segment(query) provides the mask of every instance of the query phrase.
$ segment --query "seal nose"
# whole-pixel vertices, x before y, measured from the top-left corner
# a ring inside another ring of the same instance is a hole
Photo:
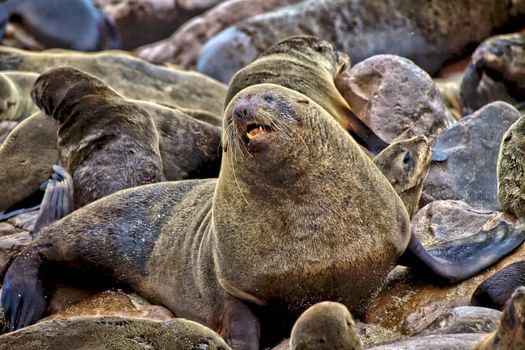
[[[244,103],[240,103],[239,105],[235,107],[233,112],[239,121],[241,121],[245,120],[248,116],[248,106]]]

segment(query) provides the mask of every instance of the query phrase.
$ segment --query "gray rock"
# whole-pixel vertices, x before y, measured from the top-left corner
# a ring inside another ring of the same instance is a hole
[[[444,104],[439,91],[429,75],[410,60],[394,55],[376,55],[358,64],[350,69],[348,76],[337,81],[337,87],[357,115],[377,134],[384,140],[388,142],[393,142],[422,134],[431,140],[456,121]]]
[[[521,115],[515,108],[505,102],[494,102],[484,107],[472,115],[464,118],[438,136],[433,147],[433,150],[446,154],[448,159],[442,162],[432,164],[424,184],[423,191],[435,200],[440,199],[455,199],[462,200],[476,208],[495,210],[499,208],[497,193],[497,164],[501,140],[505,132]]]
[[[469,333],[467,334],[440,334],[417,337],[413,337],[403,341],[389,344],[385,344],[368,348],[366,350],[471,350],[483,337],[487,335],[486,333]]]
[[[500,322],[501,312],[490,308],[467,306],[462,306],[451,309],[434,321],[431,325],[421,332],[421,335],[440,334],[473,333],[488,333],[496,330]]]
[[[236,71],[252,61],[267,48],[289,36],[298,35],[315,35],[332,43],[335,47],[348,54],[354,63],[361,61],[376,54],[386,53],[395,54],[412,59],[418,65],[432,74],[447,60],[457,56],[470,45],[481,42],[499,28],[516,20],[515,16],[523,13],[523,0],[467,0],[422,2],[418,0],[391,0],[381,1],[359,0],[308,0],[301,3],[254,17],[230,27],[215,36],[203,47],[197,63],[197,70],[226,83]]]
[[[502,220],[503,213],[494,211],[473,208],[463,201],[455,200],[437,200],[420,209],[412,221],[412,230],[422,241],[426,245],[462,238],[473,235],[483,229],[488,229]]]

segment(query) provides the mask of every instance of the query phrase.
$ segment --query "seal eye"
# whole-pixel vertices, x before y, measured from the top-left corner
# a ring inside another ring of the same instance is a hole
[[[274,101],[272,97],[271,96],[267,96],[266,95],[265,100],[268,104],[272,104]]]
[[[402,162],[403,160],[403,167],[405,171],[408,171],[410,169],[411,165],[412,158],[411,157],[409,152],[406,152],[404,156]]]

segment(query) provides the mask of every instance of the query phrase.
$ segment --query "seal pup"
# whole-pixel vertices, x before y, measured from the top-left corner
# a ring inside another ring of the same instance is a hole
[[[363,146],[375,155],[389,145],[380,138],[363,122],[356,115],[336,87],[336,80],[343,79],[350,65],[350,58],[344,53],[334,50],[331,44],[326,41],[313,36],[297,36],[288,38],[276,44],[263,53],[253,62],[235,74],[231,81],[226,94],[225,107],[237,93],[248,86],[265,83],[270,83],[283,86],[299,92],[309,97],[325,109]]]
[[[514,291],[510,299],[505,304],[499,325],[496,331],[483,338],[472,350],[516,350],[525,348],[525,287],[521,286]]]
[[[63,48],[84,51],[97,51],[105,49],[116,49],[120,46],[118,33],[112,21],[89,0],[50,0],[43,2],[39,0],[7,0],[0,5],[0,37],[4,34],[5,27],[10,18],[14,16],[19,20],[25,30],[40,43],[47,47]]]
[[[318,303],[307,309],[297,320],[292,329],[290,339],[290,350],[331,350],[335,349],[348,350],[363,350],[363,345],[358,335],[355,323],[349,311],[343,304],[328,301]]]
[[[387,180],[349,134],[320,106],[302,94],[274,84],[262,84],[246,88],[233,98],[225,112],[221,171],[218,179],[164,182],[127,189],[102,198],[45,227],[34,241],[14,260],[5,276],[1,301],[10,329],[14,330],[33,323],[41,317],[46,305],[48,276],[59,265],[75,268],[75,276],[86,270],[110,277],[131,288],[154,304],[164,305],[177,315],[203,324],[219,332],[233,349],[257,349],[261,346],[272,346],[281,340],[302,311],[314,303],[327,300],[339,300],[354,314],[360,314],[380,287],[399,257],[408,250],[414,262],[447,280],[456,281],[473,275],[513,249],[524,240],[523,232],[503,232],[494,243],[485,240],[466,252],[451,263],[446,251],[436,260],[423,249],[415,236],[411,235],[409,217],[401,200]],[[469,264],[458,264],[457,259],[469,259]]]
[[[181,349],[232,350],[218,334],[206,327],[192,321],[181,319],[174,319],[162,321],[140,318],[83,316],[59,320],[53,320],[41,322],[21,330],[0,336],[0,348],[7,349],[39,350],[43,349],[54,350],[66,349],[71,350],[96,349],[131,350],[158,349]]]
[[[429,143],[425,136],[416,136],[407,140],[403,140],[392,144],[386,148],[373,159],[374,163],[393,187],[402,200],[411,219],[417,211],[422,191],[423,183],[429,168],[431,160],[431,151]]]
[[[514,33],[491,37],[480,44],[472,56],[471,62],[465,70],[460,87],[460,96],[463,108],[463,114],[467,115],[473,113],[485,105],[498,100],[505,101],[519,109],[523,109],[525,101],[525,50],[525,33]]]
[[[11,72],[7,71],[0,73],[0,121],[9,120],[16,121],[20,121],[28,117],[37,111],[36,107],[33,103],[28,93],[31,87],[38,76],[38,74],[30,72]]]

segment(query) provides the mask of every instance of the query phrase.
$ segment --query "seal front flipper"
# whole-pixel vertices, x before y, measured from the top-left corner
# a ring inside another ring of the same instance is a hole
[[[255,350],[259,350],[260,326],[259,321],[250,308],[242,301],[230,295],[226,295],[223,305],[222,325],[221,330],[219,333],[232,348],[232,349]]]
[[[379,154],[383,150],[390,145],[384,141],[376,134],[360,119],[350,110],[346,113],[348,118],[345,122],[347,130],[358,143],[368,149],[371,153],[375,155]]]
[[[4,313],[4,317],[10,331],[15,330],[33,324],[41,318],[45,310],[47,302],[44,290],[39,275],[42,258],[36,250],[32,250],[26,254],[21,255],[15,259],[16,264],[12,264],[5,276],[3,283],[2,295],[0,300]]]
[[[74,210],[73,189],[73,180],[67,171],[60,166],[54,164],[52,178],[48,182],[42,203],[40,213],[36,221],[33,231],[33,237],[45,226],[52,222],[56,221],[69,214]]]
[[[503,222],[489,231],[482,231],[472,236],[443,243],[431,248],[427,251],[416,236],[412,232],[408,246],[397,264],[407,266],[424,276],[430,274],[442,282],[453,283],[461,281],[473,276],[496,262],[517,248],[525,239],[525,228],[523,224],[513,226]]]

